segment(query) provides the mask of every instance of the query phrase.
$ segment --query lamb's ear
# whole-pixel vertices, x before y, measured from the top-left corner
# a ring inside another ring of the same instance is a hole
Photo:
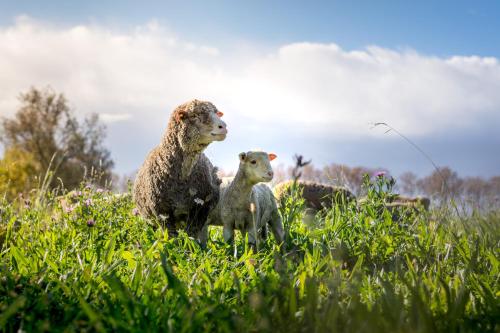
[[[277,155],[273,153],[269,153],[268,156],[270,161],[271,161],[277,158]]]
[[[239,154],[240,161],[245,161],[246,157],[246,153],[244,152],[243,152]]]

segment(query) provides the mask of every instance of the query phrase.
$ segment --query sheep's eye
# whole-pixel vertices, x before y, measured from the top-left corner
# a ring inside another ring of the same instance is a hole
[[[252,160],[251,163],[252,164],[256,164],[256,160]]]

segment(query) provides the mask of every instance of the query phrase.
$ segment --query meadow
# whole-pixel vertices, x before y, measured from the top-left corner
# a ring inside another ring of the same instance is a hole
[[[384,206],[384,199],[392,192],[392,183],[382,177],[364,181],[368,199],[360,205],[351,204],[319,213],[311,225],[302,223],[303,201],[296,192],[282,202],[281,209],[287,240],[280,248],[271,236],[254,254],[240,237],[236,239],[234,248],[224,243],[220,229],[212,228],[208,248],[202,249],[196,241],[183,234],[175,238],[138,215],[129,195],[117,196],[107,191],[84,185],[79,190],[67,194],[65,202],[52,192],[44,191],[14,203],[2,202],[0,206],[0,329],[5,332],[59,331],[190,332],[500,332],[500,303],[499,298],[500,210],[460,212],[453,202],[435,206],[428,212],[407,211],[392,215]]]

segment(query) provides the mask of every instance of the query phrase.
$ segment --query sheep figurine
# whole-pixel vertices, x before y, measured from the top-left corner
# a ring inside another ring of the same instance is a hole
[[[216,169],[202,152],[214,141],[221,141],[225,139],[227,134],[226,124],[220,119],[223,114],[210,102],[197,100],[193,100],[177,107],[173,112],[169,120],[167,129],[159,145],[150,152],[137,174],[133,190],[133,197],[140,214],[149,218],[158,218],[164,228],[165,226],[171,235],[176,235],[179,228],[183,228],[190,236],[195,236],[202,228],[210,212],[218,203],[220,179],[216,175]]]
[[[225,242],[232,242],[234,238],[234,230],[237,229],[241,231],[244,238],[248,233],[248,243],[254,248],[266,234],[266,227],[269,225],[277,242],[281,244],[284,240],[283,226],[274,196],[270,188],[260,182],[268,182],[272,180],[274,174],[270,163],[277,155],[258,151],[250,151],[239,155],[240,163],[239,168],[233,180],[226,187],[222,187],[219,203],[216,209],[212,212],[200,238],[202,245],[206,243],[209,224],[216,225],[223,225],[223,233]]]

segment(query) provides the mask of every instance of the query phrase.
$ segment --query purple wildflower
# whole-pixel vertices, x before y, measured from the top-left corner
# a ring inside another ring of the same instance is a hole
[[[101,193],[105,191],[101,188],[99,188],[95,191],[98,193]]]
[[[86,199],[85,201],[85,205],[88,207],[92,205],[93,204],[92,199],[88,198],[90,199]]]
[[[139,211],[138,208],[134,208],[132,211],[132,213],[134,216],[138,216],[139,215]]]
[[[73,212],[74,208],[75,210],[75,206],[71,205],[67,207],[65,207],[65,211],[66,213],[70,213]]]
[[[386,175],[386,171],[378,171],[374,174],[375,176],[380,178],[385,176]]]
[[[89,227],[93,227],[95,225],[95,221],[93,219],[89,219],[87,222],[87,226]]]
[[[75,197],[81,196],[82,194],[82,192],[80,191],[74,191],[73,193],[72,191],[72,196]]]

